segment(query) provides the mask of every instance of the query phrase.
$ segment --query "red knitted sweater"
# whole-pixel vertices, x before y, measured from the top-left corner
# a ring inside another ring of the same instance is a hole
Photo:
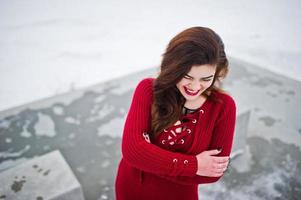
[[[208,177],[196,175],[197,169],[197,162],[196,155],[206,150],[211,150],[219,148],[223,149],[219,156],[229,156],[231,151],[236,117],[236,108],[234,100],[227,94],[216,92],[212,93],[218,102],[207,99],[201,107],[201,111],[194,129],[194,135],[193,140],[185,152],[176,152],[162,148],[155,144],[150,142],[146,134],[150,130],[151,122],[151,108],[153,96],[153,78],[146,78],[141,81],[136,88],[134,93],[132,102],[125,122],[122,143],[122,159],[119,166],[115,184],[116,188],[116,200],[137,199],[165,199],[181,199],[183,196],[186,199],[198,199],[197,194],[197,185],[199,184],[216,182],[221,177]]]

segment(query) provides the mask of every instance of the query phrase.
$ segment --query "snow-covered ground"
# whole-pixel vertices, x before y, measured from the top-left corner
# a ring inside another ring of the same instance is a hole
[[[179,32],[186,28],[193,26],[209,26],[222,36],[226,45],[228,55],[258,64],[265,68],[292,78],[301,81],[301,67],[297,64],[301,63],[301,14],[299,10],[301,2],[297,0],[256,0],[252,1],[230,0],[219,1],[199,0],[173,1],[175,0],[147,1],[132,0],[122,1],[112,0],[108,1],[92,0],[81,1],[77,0],[0,0],[0,111],[40,99],[76,89],[85,87],[151,67],[158,66],[165,48],[170,39]]]

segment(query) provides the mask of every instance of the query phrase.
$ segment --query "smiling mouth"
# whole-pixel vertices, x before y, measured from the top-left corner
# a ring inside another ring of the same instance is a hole
[[[190,90],[184,86],[184,89],[186,93],[187,94],[191,96],[194,96],[198,94],[200,90],[194,91]]]

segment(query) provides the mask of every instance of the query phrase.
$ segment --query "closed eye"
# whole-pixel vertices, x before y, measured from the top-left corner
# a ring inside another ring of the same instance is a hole
[[[201,78],[203,79],[199,79],[202,81],[206,81],[207,82],[212,80],[213,75],[210,75],[212,76]],[[183,76],[185,77],[184,78],[189,80],[193,80],[194,78],[187,74]]]
[[[184,78],[187,79],[192,80],[192,77],[191,77],[187,75],[185,75]]]

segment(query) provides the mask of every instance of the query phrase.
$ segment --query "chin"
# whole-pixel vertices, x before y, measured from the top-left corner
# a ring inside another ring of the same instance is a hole
[[[187,100],[192,101],[197,99],[200,95],[194,96],[185,95],[184,98]]]

